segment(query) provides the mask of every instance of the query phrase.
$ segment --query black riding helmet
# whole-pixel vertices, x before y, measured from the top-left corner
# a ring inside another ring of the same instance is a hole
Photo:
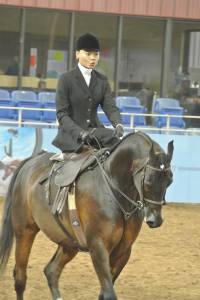
[[[82,50],[89,51],[100,51],[100,45],[98,39],[93,35],[89,33],[87,33],[79,37],[76,43],[76,51]]]

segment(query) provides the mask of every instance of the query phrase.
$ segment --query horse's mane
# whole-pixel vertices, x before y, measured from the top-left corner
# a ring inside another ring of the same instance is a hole
[[[135,132],[137,131],[132,131],[134,132],[131,132],[125,136],[122,138],[124,139],[122,139],[109,150],[112,152],[117,148],[118,148],[118,146],[125,142],[126,142],[126,140],[133,136],[140,136],[144,138],[149,144],[150,146],[155,142],[149,137],[151,136],[149,136],[143,132],[139,131]]]

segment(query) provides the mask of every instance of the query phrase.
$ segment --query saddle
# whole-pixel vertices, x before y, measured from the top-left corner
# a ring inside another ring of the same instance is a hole
[[[97,164],[97,160],[101,162],[105,161],[110,154],[110,148],[104,148],[100,150],[88,149],[78,154],[76,153],[71,153],[63,156],[55,155],[49,159],[53,161],[53,165],[48,175],[40,180],[40,184],[44,185],[46,200],[48,201],[51,211],[55,218],[58,224],[63,230],[70,240],[72,240],[72,238],[66,230],[63,225],[59,217],[66,203],[68,207],[70,220],[75,233],[76,237],[79,242],[79,250],[86,251],[86,243],[84,235],[80,225],[80,221],[77,212],[76,208],[75,195],[75,182],[79,175],[87,170],[94,168]]]

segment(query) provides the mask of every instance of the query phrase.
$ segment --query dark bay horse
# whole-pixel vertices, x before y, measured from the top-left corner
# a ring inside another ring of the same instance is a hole
[[[75,194],[77,209],[89,252],[101,287],[98,300],[116,300],[117,296],[114,290],[114,283],[130,257],[132,245],[139,233],[144,219],[151,228],[159,227],[162,223],[161,210],[166,190],[172,181],[172,173],[170,167],[173,151],[173,141],[169,142],[167,153],[154,141],[145,134],[139,132],[127,135],[105,161],[94,168],[84,172],[77,178]],[[9,258],[14,238],[16,241],[14,277],[17,300],[22,300],[26,283],[26,270],[29,256],[34,239],[39,230],[43,231],[49,239],[58,244],[56,252],[44,270],[52,296],[52,300],[61,299],[58,284],[59,278],[65,265],[75,257],[79,249],[73,245],[63,230],[59,227],[52,214],[45,196],[44,187],[39,183],[41,178],[50,171],[53,162],[49,160],[50,154],[44,153],[24,161],[15,172],[12,178],[5,203],[0,241],[0,270],[4,269]],[[60,216],[65,227],[72,237],[76,239],[71,223],[69,222],[67,200]]]

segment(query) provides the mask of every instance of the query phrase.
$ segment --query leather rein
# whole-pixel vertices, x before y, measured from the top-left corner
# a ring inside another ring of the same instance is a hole
[[[144,197],[144,186],[145,176],[147,168],[151,169],[158,172],[166,172],[170,170],[170,166],[169,168],[165,168],[163,169],[154,167],[149,164],[149,159],[147,159],[143,165],[133,173],[133,177],[137,174],[141,172],[142,173],[141,177],[142,181],[142,201],[141,199],[137,201],[136,201],[132,199],[127,195],[119,188],[114,184],[112,180],[106,172],[98,158],[94,155],[101,172],[102,177],[108,189],[113,197],[113,198],[119,207],[123,214],[125,218],[125,220],[128,220],[130,216],[132,216],[137,210],[141,210],[144,209],[145,205],[146,202],[152,204],[161,206],[164,204],[164,200],[158,202],[148,198]],[[119,201],[114,194],[113,190],[116,191],[131,204],[134,205],[134,209],[131,209],[133,210],[127,212],[123,207]]]

